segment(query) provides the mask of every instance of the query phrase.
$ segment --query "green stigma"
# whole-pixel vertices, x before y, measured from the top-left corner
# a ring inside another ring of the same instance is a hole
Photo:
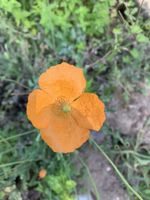
[[[67,104],[65,104],[62,109],[64,113],[65,112],[66,113],[71,111],[71,106]]]

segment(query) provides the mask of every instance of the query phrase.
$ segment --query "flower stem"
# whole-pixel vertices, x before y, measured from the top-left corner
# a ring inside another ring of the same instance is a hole
[[[18,164],[29,162],[31,162],[36,161],[34,159],[28,160],[29,159],[25,160],[22,160],[8,163],[4,164],[2,164],[1,163],[0,168],[11,166]]]
[[[99,191],[98,193],[97,187],[94,181],[90,171],[87,165],[79,155],[78,157],[83,166],[85,167],[91,182],[93,186],[94,192],[95,190],[96,200],[100,200]]]
[[[30,134],[31,133],[33,133],[37,130],[32,130],[19,134],[8,137],[4,139],[4,138],[0,140],[0,144],[2,142],[8,142],[6,141],[11,140],[18,137]]]
[[[118,169],[116,166],[109,157],[103,150],[100,146],[100,145],[97,144],[93,138],[91,138],[91,140],[92,142],[103,155],[111,165],[114,169],[122,181],[126,186],[139,200],[143,200],[143,199],[133,188],[127,181],[122,174]]]

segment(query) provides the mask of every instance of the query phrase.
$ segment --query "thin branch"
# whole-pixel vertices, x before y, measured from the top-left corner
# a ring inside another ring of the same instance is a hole
[[[19,134],[5,138],[5,140],[5,142],[12,139],[22,136],[27,135],[36,131],[37,130],[32,130]],[[4,139],[1,139],[0,142],[3,142],[4,140]]]
[[[24,96],[29,94],[29,92],[27,93],[11,93],[11,96]]]
[[[30,89],[28,86],[24,86],[26,85],[20,83],[15,80],[7,78],[3,78],[2,80],[12,82],[19,85],[24,88],[26,89]]]
[[[88,69],[92,67],[94,67],[92,66],[100,62],[103,62],[106,58],[107,57],[112,53],[111,49],[110,51],[108,51],[105,55],[94,62],[87,65],[87,69]]]
[[[100,200],[100,199],[97,187],[94,180],[93,179],[93,178],[90,171],[88,167],[84,161],[79,155],[78,157],[83,166],[85,167],[91,182],[93,186],[94,192],[95,190],[96,199],[99,200]]]
[[[139,16],[144,2],[144,0],[142,0],[142,1],[138,10],[136,21],[137,22]]]

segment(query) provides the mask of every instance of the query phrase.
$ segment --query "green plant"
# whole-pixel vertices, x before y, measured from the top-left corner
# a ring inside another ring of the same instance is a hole
[[[47,198],[51,199],[56,199],[59,198],[61,200],[65,200],[63,199],[69,200],[73,200],[72,192],[75,190],[76,184],[73,180],[69,179],[64,173],[60,172],[59,174],[55,175],[50,175],[45,178],[42,183],[43,184],[39,183],[37,190],[43,193],[43,196],[46,200]],[[53,198],[49,196],[52,196],[51,193],[53,193],[53,197]],[[57,198],[54,197],[57,196]],[[44,190],[44,193],[43,192]]]

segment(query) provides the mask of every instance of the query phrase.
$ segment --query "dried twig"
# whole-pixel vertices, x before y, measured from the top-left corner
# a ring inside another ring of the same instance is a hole
[[[111,51],[112,50],[108,51],[105,55],[94,62],[87,65],[86,67],[87,69],[92,68],[93,68],[94,65],[100,62],[103,62],[106,58],[107,56],[108,58],[108,54],[109,55],[113,52]]]
[[[137,15],[136,22],[137,22],[139,16],[144,2],[144,0],[142,0],[142,1],[139,7]]]

